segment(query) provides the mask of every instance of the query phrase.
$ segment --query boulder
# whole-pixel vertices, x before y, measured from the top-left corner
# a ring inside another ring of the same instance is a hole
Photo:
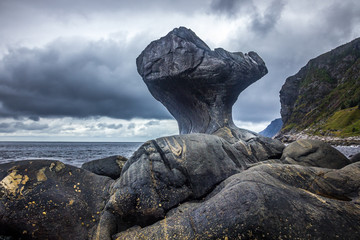
[[[56,161],[44,160],[30,160],[1,164],[0,167],[0,235],[12,237],[15,239],[76,239],[81,240],[88,239],[91,234],[92,228],[96,225],[100,218],[100,214],[104,208],[105,204],[109,197],[109,189],[114,180],[107,177],[96,175],[85,170]]]
[[[186,201],[201,199],[214,189],[216,185],[230,176],[246,169],[248,164],[253,163],[247,156],[241,154],[225,140],[216,136],[204,134],[188,134],[161,138],[147,142],[139,148],[124,166],[121,177],[116,182],[112,190],[112,195],[106,207],[106,210],[119,216],[125,224],[146,226],[153,223],[158,220],[162,219],[169,210]],[[103,231],[108,232],[107,227],[103,228],[100,225],[99,232],[101,236]]]
[[[338,169],[343,167],[351,163],[349,159],[336,149],[330,145],[326,143],[319,140],[302,139],[288,145],[284,150],[281,159],[283,163],[297,164],[302,165],[309,166],[313,166],[325,168],[334,168]]]
[[[121,171],[124,165],[127,160],[127,158],[117,155],[115,156],[111,156],[106,158],[100,159],[95,160],[84,163],[81,167],[82,168],[89,171],[99,175],[107,176],[115,180],[120,177]]]
[[[359,162],[360,160],[360,152],[356,154],[350,158],[350,160],[352,163],[357,162]]]
[[[333,169],[325,169],[295,165],[275,164],[262,164],[232,176],[225,180],[204,199],[199,201],[187,202],[168,212],[165,218],[153,224],[143,228],[136,226],[115,235],[114,239],[224,239],[332,239],[336,238],[345,239],[358,239],[360,232],[360,208],[358,208],[360,183],[360,163],[355,163],[339,170]]]

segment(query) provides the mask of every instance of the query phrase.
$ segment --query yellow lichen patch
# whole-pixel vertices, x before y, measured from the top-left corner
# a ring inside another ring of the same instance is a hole
[[[45,174],[46,167],[45,167],[43,168],[42,168],[38,171],[36,175],[37,179],[37,181],[46,181],[47,179],[46,175]]]
[[[55,167],[55,172],[58,172],[65,168],[65,164],[61,162],[57,162],[55,163],[51,163],[50,167],[49,168],[50,171],[53,171]]]
[[[234,138],[234,137],[231,131],[228,127],[225,127],[223,128],[229,137]]]
[[[74,201],[75,200],[71,199],[69,201],[69,205],[68,203],[69,206],[73,205]]]
[[[22,195],[22,192],[24,188],[23,184],[24,185],[28,182],[29,178],[27,175],[22,175],[17,173],[17,170],[13,170],[10,174],[5,177],[0,183],[1,186],[9,193],[13,195],[19,194]]]

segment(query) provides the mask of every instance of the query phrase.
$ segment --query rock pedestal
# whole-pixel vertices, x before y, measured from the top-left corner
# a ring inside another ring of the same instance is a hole
[[[232,115],[232,107],[241,92],[268,72],[264,62],[256,52],[250,52],[244,54],[240,52],[232,53],[220,48],[212,51],[192,30],[181,27],[170,32],[165,36],[149,44],[136,60],[138,72],[142,77],[152,95],[165,106],[178,122],[180,134],[199,133],[213,134],[224,138],[236,147],[240,151],[257,160],[280,157],[283,146],[279,141],[263,137],[253,132],[237,128],[233,122]]]
[[[138,71],[154,97],[165,106],[178,122],[180,134],[195,133],[205,133],[210,134],[223,127],[235,128],[232,118],[232,107],[242,91],[267,73],[267,69],[263,60],[254,52],[244,53],[238,52],[232,53],[220,48],[213,51],[192,31],[183,27],[180,27],[172,31],[162,38],[151,43],[140,55],[136,61]]]

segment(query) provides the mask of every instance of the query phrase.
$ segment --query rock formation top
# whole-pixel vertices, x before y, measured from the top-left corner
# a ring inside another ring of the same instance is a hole
[[[178,122],[180,134],[195,133],[213,133],[223,127],[235,128],[232,119],[232,107],[241,92],[268,72],[263,60],[254,52],[244,53],[238,52],[232,53],[220,48],[212,50],[190,29],[181,27],[173,30],[165,36],[149,44],[136,60],[138,71],[154,97],[166,107]]]

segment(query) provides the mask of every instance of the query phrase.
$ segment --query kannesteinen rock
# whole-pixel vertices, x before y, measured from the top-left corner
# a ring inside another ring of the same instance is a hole
[[[360,106],[360,37],[329,52],[321,55],[311,60],[296,74],[288,78],[280,91],[281,113],[283,125],[279,138],[285,135],[313,135],[329,137],[355,137],[353,142],[359,144],[360,142],[360,130],[359,126]]]
[[[244,54],[240,52],[232,53],[220,48],[213,51],[192,31],[183,27],[180,27],[172,31],[162,38],[151,43],[140,55],[136,61],[138,71],[154,97],[165,106],[178,122],[180,134],[195,133],[204,133],[211,134],[223,127],[235,128],[232,118],[232,107],[242,91],[267,73],[267,69],[263,60],[254,52]]]
[[[58,162],[41,160],[16,162],[0,165],[0,239],[84,239],[101,240],[144,239],[331,239],[337,236],[342,239],[358,239],[360,232],[360,163],[356,157],[350,161],[329,145],[319,141],[303,140],[289,145],[284,149],[277,141],[258,136],[250,132],[227,125],[215,130],[214,134],[196,133],[158,138],[144,143],[123,166],[120,177],[116,180]],[[189,32],[185,36],[201,46],[205,45],[188,30],[181,28],[174,32]],[[108,166],[107,161],[96,161],[93,170],[102,169],[102,163]],[[105,174],[113,172],[106,168]],[[201,130],[205,126],[198,125]],[[222,81],[222,77],[215,80]]]
[[[278,157],[284,147],[280,142],[263,137],[255,133],[242,129],[237,128],[233,122],[232,115],[232,107],[241,92],[268,72],[263,60],[254,52],[244,54],[240,52],[232,53],[220,48],[213,51],[190,29],[180,27],[172,31],[165,36],[149,44],[136,60],[138,72],[142,77],[152,95],[165,106],[178,122],[180,134],[197,133],[215,134],[224,138],[230,142],[241,151],[261,160]]]

